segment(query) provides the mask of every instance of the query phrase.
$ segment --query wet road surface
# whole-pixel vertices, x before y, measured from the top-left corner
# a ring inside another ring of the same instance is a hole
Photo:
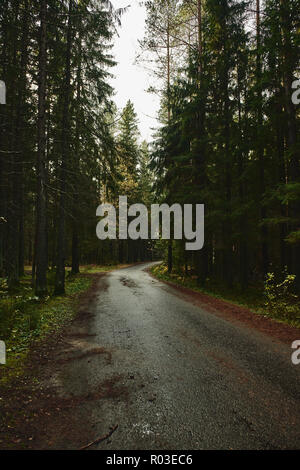
[[[106,393],[81,407],[82,419],[90,422],[95,438],[108,433],[110,427],[118,424],[118,428],[108,440],[92,447],[96,449],[267,449],[300,448],[300,408],[299,404],[300,384],[300,366],[292,365],[290,347],[240,323],[230,321],[183,300],[176,289],[152,278],[144,269],[151,264],[143,264],[108,273],[100,279],[93,306],[84,326],[87,338],[74,340],[76,348],[83,351],[82,357],[65,365],[58,380],[62,395],[82,395],[93,392],[102,383]]]

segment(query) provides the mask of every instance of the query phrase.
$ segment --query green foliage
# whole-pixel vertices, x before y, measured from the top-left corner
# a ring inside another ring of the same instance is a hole
[[[47,263],[55,268],[58,259],[57,252],[59,247],[66,250],[62,258],[71,264],[71,257],[82,256],[82,262],[98,262],[98,244],[95,235],[95,210],[100,200],[100,190],[104,186],[113,185],[115,152],[116,148],[112,123],[114,105],[112,100],[113,90],[109,82],[111,76],[110,71],[115,63],[111,53],[112,42],[120,16],[125,9],[115,10],[110,1],[98,2],[93,0],[36,2],[22,0],[0,2],[0,76],[7,86],[7,106],[0,107],[0,276],[8,277],[12,285],[18,282],[18,275],[22,275],[24,260],[31,262],[38,244],[33,242],[41,216],[37,214],[40,206],[37,179],[42,178],[37,161],[38,134],[43,133],[41,140],[47,145],[42,185],[45,192],[43,199],[47,199],[47,207],[43,212],[43,218],[47,219],[47,235],[45,229],[39,232],[40,244],[48,245],[43,252],[48,258],[42,265],[43,274]],[[42,46],[40,24],[41,7],[46,4],[45,16],[46,40],[45,60],[40,61]],[[38,110],[45,96],[45,126],[39,127]],[[45,74],[46,92],[40,96],[38,85]],[[59,213],[64,214],[64,224],[58,224]],[[71,251],[74,239],[78,241],[77,250]],[[63,242],[57,243],[58,233],[62,232]],[[64,208],[60,213],[58,209],[64,197]],[[50,278],[49,292],[54,287]],[[41,265],[38,255],[36,262]]]
[[[266,300],[265,305],[271,317],[288,319],[295,324],[300,324],[300,301],[299,296],[295,294],[295,284],[296,276],[288,273],[286,268],[282,276],[281,275],[282,280],[278,280],[278,276],[273,273],[269,273],[267,274],[264,286],[264,292]]]
[[[30,277],[24,277],[19,288],[17,293],[11,294],[6,290],[4,281],[1,281],[2,294],[0,301],[0,338],[6,342],[8,357],[8,361],[13,360],[16,354],[26,353],[34,340],[41,339],[46,335],[59,329],[67,322],[71,320],[76,312],[74,301],[79,293],[87,290],[91,283],[91,279],[80,275],[68,277],[66,285],[66,296],[60,297],[48,297],[41,299],[33,295],[33,289],[29,287]]]
[[[288,236],[287,236],[285,240],[289,243],[292,244],[300,244],[300,230],[299,230],[291,232]]]
[[[203,203],[205,207],[205,246],[201,253],[184,252],[179,244],[173,242],[173,254],[165,244],[165,257],[173,258],[173,269],[178,272],[187,263],[196,275],[201,286],[207,287],[207,280],[234,290],[242,287],[245,295],[251,284],[262,286],[265,275],[270,268],[280,272],[288,262],[288,270],[296,274],[296,289],[300,294],[300,252],[299,247],[300,199],[299,164],[299,113],[291,101],[291,83],[297,76],[299,69],[299,26],[297,1],[275,1],[257,2],[258,15],[251,15],[248,1],[220,0],[208,0],[196,3],[201,10],[191,7],[189,1],[161,2],[157,0],[149,3],[146,35],[141,47],[152,57],[156,73],[162,75],[160,124],[152,147],[151,166],[155,173],[155,188],[161,202],[174,203]]]

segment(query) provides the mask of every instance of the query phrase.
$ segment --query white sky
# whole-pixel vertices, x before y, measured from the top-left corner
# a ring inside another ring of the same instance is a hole
[[[115,8],[120,8],[131,5],[127,12],[122,17],[122,26],[118,29],[119,37],[115,35],[114,42],[114,47],[112,51],[118,64],[112,71],[115,76],[111,83],[116,92],[115,101],[118,108],[123,108],[129,99],[133,102],[139,121],[139,127],[142,139],[151,140],[152,128],[158,125],[156,118],[159,107],[159,98],[152,94],[147,93],[147,89],[151,84],[153,78],[149,72],[145,71],[142,64],[134,65],[135,59],[139,47],[137,39],[142,39],[144,35],[146,13],[144,7],[139,6],[139,0],[111,0]]]

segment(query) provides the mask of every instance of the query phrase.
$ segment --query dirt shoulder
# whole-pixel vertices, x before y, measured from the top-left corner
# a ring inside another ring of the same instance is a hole
[[[92,306],[99,291],[98,286],[100,278],[106,273],[98,274],[84,274],[92,278],[91,286],[87,291],[79,295],[79,299],[76,317],[58,332],[54,333],[38,344],[29,352],[24,368],[24,373],[19,377],[13,379],[0,387],[0,449],[49,449],[59,447],[58,438],[71,448],[79,448],[89,442],[91,431],[88,423],[80,419],[80,407],[86,402],[92,400],[92,396],[61,397],[57,392],[57,388],[53,384],[53,378],[65,362],[73,359],[72,340],[77,339],[86,339],[89,335],[84,327],[92,313]],[[103,396],[111,392],[115,384],[105,383],[97,390],[96,397]],[[89,354],[102,354],[103,351],[90,351]],[[66,351],[71,351],[68,357]]]
[[[109,272],[118,269],[124,269],[139,263],[105,267],[100,273],[98,266],[88,266],[79,276],[89,278],[91,282],[89,289],[74,296],[74,312],[72,319],[43,339],[32,344],[26,358],[22,358],[22,364],[15,363],[5,366],[10,368],[9,380],[0,382],[0,450],[9,449],[73,449],[80,448],[92,440],[93,432],[92,425],[86,421],[84,410],[95,400],[107,397],[111,397],[124,393],[117,377],[99,384],[95,390],[77,395],[62,396],[59,382],[64,375],[66,369],[71,362],[81,359],[91,360],[97,356],[109,361],[109,353],[102,348],[93,346],[93,335],[87,327],[94,315],[97,298],[106,287],[103,277]],[[13,373],[18,367],[18,374]]]
[[[258,314],[245,307],[240,306],[224,300],[194,290],[180,285],[174,282],[165,280],[157,277],[153,274],[151,268],[146,268],[147,272],[154,278],[159,280],[172,288],[174,294],[214,314],[225,318],[233,322],[238,322],[246,324],[249,327],[254,328],[261,332],[270,336],[277,340],[290,345],[296,339],[300,339],[300,328],[293,327],[281,322],[275,320],[263,315]]]

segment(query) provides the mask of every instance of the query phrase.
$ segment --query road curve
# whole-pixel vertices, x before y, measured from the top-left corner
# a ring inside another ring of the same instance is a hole
[[[112,425],[118,424],[118,428],[107,442],[93,447],[97,449],[179,449],[294,449],[300,447],[300,366],[291,365],[291,347],[242,324],[215,315],[182,299],[176,289],[152,278],[144,269],[151,264],[142,264],[109,273],[101,278],[93,305],[93,314],[87,322],[88,348],[101,348],[102,354],[96,354],[73,362],[64,369],[62,388],[64,394],[71,393],[81,395],[93,390],[101,383],[110,384],[110,394],[88,404],[83,410],[84,416],[93,425],[95,437],[105,435]]]

